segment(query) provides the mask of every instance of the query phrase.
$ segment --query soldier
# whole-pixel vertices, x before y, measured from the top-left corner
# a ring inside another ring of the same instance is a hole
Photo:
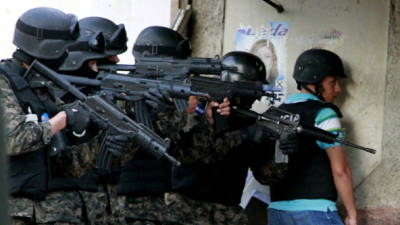
[[[80,30],[81,30],[79,39],[69,48],[70,52],[64,63],[60,66],[59,70],[76,76],[80,76],[90,78],[98,77],[99,71],[97,66],[101,64],[114,64],[119,62],[118,54],[125,52],[127,48],[126,44],[127,38],[125,28],[123,24],[118,25],[108,19],[101,17],[87,17],[79,20]],[[111,194],[110,192],[114,193],[114,185],[118,176],[112,172],[103,170],[97,167],[96,160],[99,153],[100,143],[104,137],[104,133],[100,135],[97,129],[95,130],[87,130],[86,134],[80,137],[70,136],[71,143],[78,144],[87,142],[97,135],[99,141],[95,148],[90,148],[90,152],[81,151],[78,155],[72,157],[74,162],[78,165],[82,171],[80,174],[88,183],[95,177],[94,189],[82,187],[79,191],[84,203],[88,224],[116,224],[111,215],[117,206],[115,203],[116,194]],[[105,144],[108,151],[113,152],[121,152],[127,148],[128,137],[121,135],[107,135]],[[123,160],[132,158],[136,148],[130,148],[129,151],[124,151],[122,162]],[[91,89],[87,86],[80,89],[88,94],[96,94],[96,90]],[[67,102],[73,101],[70,95],[65,95],[61,98]]]
[[[144,151],[138,151],[133,160],[128,161],[122,165],[120,178],[117,186],[118,200],[117,205],[121,206],[119,211],[113,214],[120,219],[120,224],[169,224],[182,224],[183,221],[179,221],[168,217],[172,213],[165,203],[164,193],[168,192],[170,189],[171,164],[164,158],[158,160],[148,153]],[[133,54],[136,60],[140,60],[141,57],[152,56],[172,56],[180,58],[189,56],[191,50],[187,40],[173,30],[163,27],[153,26],[145,29],[138,35],[133,48]],[[172,141],[171,145],[174,145],[174,140],[179,140],[182,138],[179,132],[185,123],[186,119],[186,113],[180,113],[175,110],[170,101],[168,96],[162,95],[157,88],[146,94],[146,100],[150,107],[153,120],[157,122],[153,123],[156,133],[163,137],[169,137]]]
[[[1,98],[1,105],[5,106],[4,111],[4,118],[7,123],[6,129],[9,160],[9,183],[10,187],[9,214],[12,218],[14,224],[39,224],[63,222],[74,224],[79,224],[82,212],[80,199],[77,192],[70,192],[66,194],[48,193],[48,185],[52,177],[51,170],[51,153],[49,146],[56,150],[60,140],[53,137],[65,130],[81,133],[93,122],[88,112],[78,105],[72,105],[61,110],[55,105],[56,97],[45,88],[31,88],[27,80],[23,76],[30,64],[35,59],[53,69],[58,68],[67,55],[67,48],[79,37],[79,27],[76,17],[53,8],[41,7],[30,9],[21,15],[16,24],[13,42],[18,48],[11,59],[3,60],[0,66],[1,74],[0,78]],[[61,214],[56,205],[47,205],[50,203],[62,204],[65,209]]]
[[[172,139],[170,152],[184,164],[180,167],[171,166],[167,161],[155,160],[150,156],[137,154],[136,159],[123,167],[118,186],[118,192],[121,196],[119,204],[125,207],[120,215],[126,223],[139,224],[245,224],[247,220],[238,205],[249,165],[262,164],[254,159],[263,159],[263,153],[268,151],[257,151],[244,143],[255,142],[261,143],[266,131],[263,126],[253,125],[254,121],[247,121],[245,126],[239,120],[232,127],[233,131],[217,136],[214,131],[211,107],[218,107],[221,114],[226,116],[230,115],[229,100],[225,99],[223,103],[210,102],[206,108],[206,115],[199,115],[195,113],[197,106],[203,107],[196,97],[191,97],[186,111],[179,113],[169,110],[171,104],[168,94],[157,90],[151,90],[146,95],[149,106],[156,112],[162,111],[156,123],[159,133]],[[150,27],[141,32],[135,43],[134,50],[135,58],[150,56],[163,56],[185,58],[189,56],[190,51],[181,47],[186,40],[171,29],[160,27]],[[227,80],[247,79],[252,80],[265,80],[265,69],[260,59],[250,54],[238,53],[243,59],[230,55],[226,57],[226,61],[237,63],[242,70],[226,75]],[[242,99],[243,106],[249,107],[254,99]],[[249,76],[243,78],[241,74]]]
[[[90,78],[95,78],[98,74],[99,71],[97,65],[102,64],[114,64],[119,62],[118,54],[121,54],[127,50],[127,36],[124,24],[118,25],[108,19],[101,17],[87,17],[79,20],[79,24],[81,31],[79,40],[69,48],[70,52],[64,63],[60,66],[59,71],[64,71],[74,75],[83,76]]]
[[[247,224],[247,218],[239,205],[247,174],[249,168],[257,167],[266,161],[273,147],[267,145],[269,132],[268,128],[258,124],[253,120],[238,117],[233,111],[228,115],[230,130],[226,133],[220,135],[213,133],[213,118],[209,108],[205,119],[199,121],[191,130],[194,137],[173,149],[177,155],[185,155],[187,159],[191,159],[190,165],[185,165],[175,169],[172,179],[172,193],[167,194],[172,206],[177,207],[176,216],[182,220],[185,218],[190,220],[187,224]],[[237,66],[238,71],[224,71],[222,79],[228,81],[244,80],[249,81],[265,81],[265,66],[259,58],[251,54],[243,52],[230,52],[222,60],[225,65]],[[250,108],[255,98],[230,99],[237,107]],[[208,152],[207,157],[192,157],[205,154],[201,152]],[[209,133],[205,132],[204,126],[208,127]],[[207,144],[205,140],[215,143]],[[222,146],[229,147],[221,150]],[[185,211],[186,215],[180,213]]]

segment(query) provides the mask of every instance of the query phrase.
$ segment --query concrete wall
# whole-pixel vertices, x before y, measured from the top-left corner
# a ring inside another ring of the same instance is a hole
[[[388,1],[367,0],[363,1],[350,1],[346,0],[336,1],[323,0],[281,1],[285,9],[284,13],[278,14],[276,10],[261,0],[250,0],[245,2],[238,0],[227,0],[226,7],[224,45],[224,52],[230,51],[235,48],[234,44],[236,32],[239,27],[249,25],[256,27],[266,26],[271,21],[283,21],[291,23],[287,43],[287,67],[288,93],[296,92],[295,83],[291,76],[295,59],[302,51],[314,47],[321,47],[335,51],[343,59],[349,78],[343,83],[344,89],[343,97],[339,99],[338,104],[345,115],[343,125],[350,140],[362,145],[369,146],[378,150],[377,154],[373,155],[348,148],[348,154],[354,175],[355,185],[360,184],[365,177],[379,164],[382,156],[382,142],[385,77],[387,42],[387,34],[389,7]],[[331,37],[334,30],[338,35]]]
[[[400,0],[391,0],[391,7],[389,29],[389,36],[386,81],[384,107],[383,136],[382,141],[383,147],[382,161],[376,169],[357,189],[356,195],[358,207],[363,209],[361,216],[363,219],[362,224],[389,224],[391,225],[400,224],[400,153],[399,149],[400,143],[399,137],[400,117],[399,118],[400,106],[399,102],[400,94],[400,89],[398,88],[400,81]]]
[[[213,57],[222,53],[223,34],[224,20],[224,12],[225,4],[224,0],[193,0],[192,3],[193,10],[191,22],[189,25],[190,34],[190,39],[192,43],[193,50],[192,55],[194,57]]]
[[[344,115],[343,123],[348,140],[378,150],[376,155],[347,148],[347,154],[353,173],[357,206],[360,210],[361,224],[400,224],[400,169],[398,161],[400,154],[397,148],[400,144],[398,128],[400,124],[400,119],[398,115],[400,111],[398,98],[400,94],[398,86],[400,79],[398,75],[400,71],[399,61],[400,15],[399,0],[393,0],[391,5],[389,0],[339,0],[335,1],[325,0],[278,0],[284,7],[285,11],[281,14],[262,0],[226,0],[223,51],[225,53],[235,49],[236,32],[239,28],[250,26],[254,28],[267,27],[270,21],[286,22],[290,24],[289,34],[286,42],[286,66],[287,90],[288,94],[296,92],[295,83],[291,76],[296,58],[304,50],[315,47],[325,48],[336,52],[344,60],[346,73],[350,77],[343,82],[344,92],[336,104],[341,108]]]
[[[33,1],[19,0],[13,0],[3,4],[0,10],[2,17],[0,21],[0,26],[2,30],[2,34],[0,37],[0,57],[1,59],[10,57],[15,48],[12,42],[13,33],[15,24],[19,16],[30,8],[44,6],[57,8],[67,13],[71,13],[76,15],[78,19],[89,16],[101,16],[109,19],[118,24],[123,23],[127,31],[128,39],[128,45],[129,49],[124,53],[120,55],[121,62],[131,64],[135,62],[131,52],[133,44],[140,31],[149,26],[154,25],[159,25],[169,27],[170,23],[170,0],[87,0],[83,1],[77,0],[61,1],[63,0],[37,0]]]

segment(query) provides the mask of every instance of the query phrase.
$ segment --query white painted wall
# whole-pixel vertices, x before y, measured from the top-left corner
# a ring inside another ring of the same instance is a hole
[[[0,7],[0,16],[1,14],[0,25],[1,32],[0,39],[0,59],[9,58],[16,47],[12,44],[12,40],[14,31],[14,27],[18,17],[31,8],[43,6],[51,7],[59,9],[67,13],[71,13],[76,15],[78,19],[89,16],[99,16],[107,18],[118,24],[122,23],[125,25],[129,39],[128,44],[129,49],[124,53],[120,55],[121,63],[127,63],[132,64],[134,59],[131,53],[132,46],[139,32],[146,27],[153,25],[169,26],[170,22],[171,0],[80,0],[37,0],[33,1],[21,0],[11,0],[13,1],[2,2],[2,7]]]

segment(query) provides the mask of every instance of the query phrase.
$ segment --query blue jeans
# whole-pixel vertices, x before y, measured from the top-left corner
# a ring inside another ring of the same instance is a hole
[[[328,210],[327,212],[319,211],[289,211],[273,209],[268,209],[268,225],[344,225],[340,218],[337,211],[332,211]]]

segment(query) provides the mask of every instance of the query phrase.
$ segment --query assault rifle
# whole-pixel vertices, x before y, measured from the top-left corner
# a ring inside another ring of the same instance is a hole
[[[222,71],[226,70],[231,71],[236,71],[238,67],[224,65],[218,57],[214,58],[195,58],[179,59],[172,57],[141,57],[136,60],[136,65],[119,64],[113,65],[99,65],[99,70],[115,73],[118,71],[129,71],[136,75],[147,78],[151,78],[156,79],[160,78],[167,79],[183,79],[187,78],[191,74],[207,74],[220,75]]]
[[[376,150],[369,148],[364,147],[345,140],[337,135],[322,129],[306,124],[302,123],[298,114],[294,114],[278,108],[271,106],[267,111],[261,114],[255,112],[250,110],[235,108],[233,112],[252,118],[263,121],[264,125],[271,129],[272,134],[275,138],[279,138],[280,135],[286,132],[293,132],[310,136],[320,141],[328,143],[333,143],[337,142],[347,146],[365,151],[375,155]]]
[[[93,88],[100,95],[108,96],[109,98],[133,102],[135,116],[135,120],[140,123],[153,130],[153,123],[148,110],[147,106],[144,102],[144,94],[152,87],[168,92],[171,97],[177,99],[182,99],[187,102],[190,95],[192,96],[208,97],[208,93],[202,92],[194,91],[191,85],[182,81],[166,80],[158,80],[141,78],[137,78],[125,75],[117,74],[106,74],[102,73],[95,79],[91,79],[82,77],[58,74],[59,77],[73,84],[80,86],[85,86]],[[38,80],[32,82],[42,83],[44,81]]]
[[[106,74],[97,79],[91,79],[82,77],[56,74],[61,78],[73,84],[83,86],[90,86],[97,90],[104,95],[108,95],[118,99],[134,102],[135,120],[144,124],[148,127],[152,128],[152,120],[145,104],[143,101],[144,95],[149,88],[155,87],[168,92],[172,98],[179,99],[186,99],[191,96],[209,97],[211,101],[222,102],[225,97],[232,98],[232,97],[261,98],[262,96],[273,97],[276,95],[266,92],[267,86],[260,82],[238,81],[231,82],[227,81],[222,81],[218,79],[199,76],[190,78],[187,83],[179,80],[158,80],[141,78],[137,78],[125,75],[115,74]],[[217,130],[221,132],[227,129],[228,125],[225,118],[216,112],[216,108],[214,108],[214,119]],[[42,83],[43,81],[37,80],[36,82]]]
[[[108,131],[114,133],[124,134],[135,140],[134,141],[143,149],[154,155],[157,158],[164,157],[177,166],[181,164],[166,152],[169,145],[168,139],[163,139],[151,130],[142,124],[135,122],[123,113],[121,112],[113,105],[104,100],[100,95],[87,96],[74,86],[64,77],[36,60],[34,60],[26,74],[32,74],[28,72],[33,69],[40,74],[35,73],[29,78],[31,85],[37,86],[40,81],[43,86],[50,87],[56,86],[65,90],[76,98],[80,104],[98,118],[105,122],[109,127]],[[103,147],[100,150],[98,158],[99,159],[96,163],[98,168],[102,168],[109,169],[111,165],[111,153]],[[39,77],[44,76],[47,81],[40,80],[36,81],[34,81]]]
[[[119,71],[128,71],[135,76],[138,77],[156,79],[183,80],[187,78],[192,74],[203,74],[220,75],[223,70],[236,71],[238,67],[224,65],[221,61],[218,56],[214,58],[191,58],[181,59],[173,57],[159,57],[148,56],[135,59],[137,60],[135,65],[124,64],[106,65],[97,65],[100,71],[115,73]],[[178,111],[183,112],[188,106],[187,99],[175,99],[174,103]]]
[[[267,92],[268,87],[261,82],[257,81],[222,81],[218,79],[213,78],[201,77],[191,77],[191,82],[193,90],[200,92],[205,92],[209,94],[211,101],[215,101],[221,103],[225,97],[231,98],[236,97],[255,99],[259,99],[264,96],[270,98],[274,98],[275,94]],[[213,108],[213,113],[215,132],[219,134],[229,129],[228,121],[225,116],[220,115],[217,111],[217,108]]]

